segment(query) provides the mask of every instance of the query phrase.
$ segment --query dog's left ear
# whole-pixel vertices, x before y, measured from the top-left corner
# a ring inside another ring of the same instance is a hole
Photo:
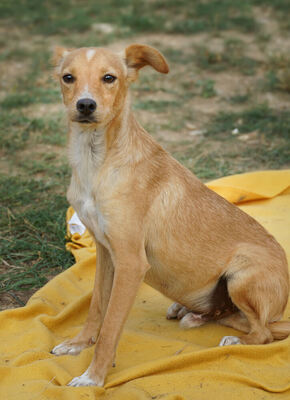
[[[55,67],[54,72],[55,77],[57,77],[59,73],[64,59],[72,50],[73,49],[68,49],[63,47],[57,46],[54,48],[53,55],[51,60],[51,64]]]
[[[129,81],[134,81],[138,76],[138,71],[145,66],[149,65],[157,71],[161,73],[168,74],[169,70],[168,64],[163,56],[159,51],[152,47],[145,45],[133,44],[125,49],[125,60],[128,67],[128,77]]]

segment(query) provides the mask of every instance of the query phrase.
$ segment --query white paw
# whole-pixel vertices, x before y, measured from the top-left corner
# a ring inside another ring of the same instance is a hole
[[[77,355],[87,346],[82,345],[78,345],[74,344],[74,345],[64,342],[56,346],[52,349],[51,353],[56,355],[58,356],[67,354],[72,355]]]
[[[178,303],[173,303],[168,309],[166,316],[167,319],[172,319],[177,318],[178,312],[184,307]]]
[[[225,346],[232,345],[241,344],[241,342],[239,338],[235,336],[224,336],[221,341],[220,340],[219,346]]]
[[[68,384],[68,386],[78,387],[83,386],[103,386],[104,382],[105,381],[97,381],[97,382],[89,377],[89,375],[88,370],[87,370],[80,376],[73,378]]]
[[[181,327],[187,329],[195,327],[198,327],[206,323],[205,322],[203,319],[201,314],[198,314],[189,312],[181,319],[180,324]]]
[[[189,313],[190,313],[190,310],[188,308],[184,307],[182,307],[179,311],[177,315],[177,319],[180,320]]]

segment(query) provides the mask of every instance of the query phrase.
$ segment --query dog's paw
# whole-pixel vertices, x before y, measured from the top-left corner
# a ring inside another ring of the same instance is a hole
[[[67,386],[79,387],[84,386],[103,386],[104,382],[105,381],[96,381],[90,378],[89,375],[88,370],[87,370],[80,376],[74,378],[69,382]]]
[[[189,312],[181,319],[180,324],[180,326],[185,329],[193,328],[194,327],[198,327],[204,324],[205,322],[202,316],[202,314],[198,314],[190,312]]]
[[[219,346],[225,346],[232,345],[241,344],[241,342],[239,338],[235,336],[224,336],[221,341],[220,340]]]
[[[51,353],[58,356],[63,355],[67,355],[65,354],[72,355],[78,355],[84,348],[88,347],[85,343],[80,344],[65,342],[64,342],[56,346],[52,349]]]
[[[79,339],[79,335],[74,338],[69,340],[67,340],[56,346],[52,349],[51,354],[54,354],[58,356],[67,354],[72,355],[78,355],[82,350],[95,344],[97,339],[93,336],[88,339],[80,338]]]
[[[179,311],[177,315],[177,319],[180,320],[184,318],[189,312],[190,314],[190,310],[187,308],[183,306]]]
[[[183,318],[184,316],[190,312],[191,311],[187,308],[178,303],[173,303],[168,309],[166,317],[168,319],[175,319],[177,318],[179,320]]]
[[[178,315],[180,311],[185,308],[186,307],[184,307],[178,303],[173,303],[168,309],[166,316],[167,319],[173,319],[178,318]]]

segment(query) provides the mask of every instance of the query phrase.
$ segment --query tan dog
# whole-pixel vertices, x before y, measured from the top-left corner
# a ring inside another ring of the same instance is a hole
[[[184,327],[198,326],[212,319],[245,332],[241,338],[230,336],[223,338],[220,345],[237,344],[262,344],[285,338],[290,334],[290,322],[275,322],[281,319],[288,300],[289,282],[287,263],[284,251],[272,236],[252,218],[206,187],[190,172],[169,155],[138,123],[131,112],[128,90],[129,84],[137,78],[139,69],[147,65],[162,73],[168,73],[168,66],[164,58],[157,50],[147,46],[135,44],[127,47],[123,56],[102,48],[83,48],[75,50],[57,49],[55,55],[56,74],[60,82],[70,124],[69,145],[69,158],[72,168],[72,178],[68,193],[68,199],[95,240],[97,248],[97,263],[95,284],[87,320],[81,332],[75,337],[55,347],[52,352],[58,355],[79,353],[82,349],[96,343],[94,357],[86,372],[70,382],[70,386],[103,385],[108,369],[112,365],[122,329],[142,281],[147,283],[178,303],[169,308],[167,318],[180,318]]]

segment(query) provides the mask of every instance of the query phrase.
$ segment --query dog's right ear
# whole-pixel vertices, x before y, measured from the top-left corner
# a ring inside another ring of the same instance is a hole
[[[54,76],[57,78],[60,72],[61,68],[62,65],[65,58],[72,50],[73,49],[68,49],[63,47],[57,46],[54,48],[53,55],[51,61],[51,62],[54,67]]]
[[[133,44],[125,49],[125,59],[128,69],[128,78],[129,82],[136,80],[138,76],[138,71],[145,66],[150,66],[157,71],[166,74],[170,71],[167,63],[163,55],[159,51],[152,47],[147,45]]]

